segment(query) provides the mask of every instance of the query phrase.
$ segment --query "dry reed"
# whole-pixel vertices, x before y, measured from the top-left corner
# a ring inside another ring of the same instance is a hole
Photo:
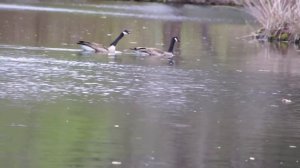
[[[300,0],[234,0],[238,3],[243,4],[246,9],[256,18],[258,22],[262,25],[263,29],[260,33],[264,33],[268,37],[273,37],[280,40],[280,36],[285,32],[287,37],[289,38],[284,40],[291,40],[297,38],[300,33]]]

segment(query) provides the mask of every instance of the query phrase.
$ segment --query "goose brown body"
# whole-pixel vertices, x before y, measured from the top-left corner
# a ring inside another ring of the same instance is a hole
[[[92,42],[84,41],[78,41],[77,44],[79,44],[81,47],[83,51],[88,52],[104,53],[111,54],[115,53],[116,49],[116,46],[118,43],[124,36],[125,35],[129,34],[129,32],[128,30],[124,30],[110,45],[109,47],[105,47],[101,44],[96,43]]]
[[[168,51],[164,51],[160,49],[156,48],[140,47],[131,48],[131,50],[133,50],[137,52],[139,54],[147,56],[152,56],[167,57],[169,58],[174,56],[173,52],[174,46],[176,42],[180,42],[179,41],[177,37],[173,37],[171,40],[170,45]]]

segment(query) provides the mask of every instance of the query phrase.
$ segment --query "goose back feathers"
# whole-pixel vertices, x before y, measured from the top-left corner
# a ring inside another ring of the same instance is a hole
[[[173,37],[171,40],[168,51],[164,51],[160,49],[156,48],[140,47],[131,48],[131,50],[133,50],[137,52],[139,54],[145,55],[148,56],[164,56],[170,58],[168,57],[172,57],[174,56],[173,54],[174,46],[176,42],[180,42],[179,41],[177,37]]]
[[[116,46],[121,39],[126,35],[130,33],[129,32],[128,30],[123,30],[125,31],[121,32],[119,36],[111,43],[109,47],[105,47],[101,44],[96,43],[92,42],[84,41],[78,41],[77,44],[81,47],[83,51],[88,52],[106,53],[110,54],[111,53],[115,53],[116,49]]]

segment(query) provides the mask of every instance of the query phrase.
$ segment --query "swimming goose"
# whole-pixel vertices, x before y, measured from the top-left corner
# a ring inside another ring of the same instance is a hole
[[[119,36],[112,42],[108,48],[105,47],[101,44],[99,44],[91,42],[83,41],[79,41],[77,42],[83,50],[83,51],[88,52],[106,53],[109,54],[115,54],[116,50],[116,46],[121,39],[126,35],[130,33],[128,30],[123,30],[125,31],[121,32]]]
[[[131,50],[133,50],[137,52],[139,54],[147,56],[161,56],[166,57],[170,59],[170,58],[174,57],[173,51],[175,43],[178,42],[179,42],[178,37],[173,37],[171,40],[170,45],[168,51],[164,51],[160,49],[155,48],[139,47],[131,48]]]

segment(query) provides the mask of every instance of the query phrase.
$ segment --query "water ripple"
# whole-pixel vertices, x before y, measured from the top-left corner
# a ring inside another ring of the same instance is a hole
[[[22,50],[39,51],[65,51],[76,52],[81,51],[80,49],[76,49],[64,48],[57,48],[43,47],[39,47],[27,46],[11,45],[0,44],[0,48],[3,49],[9,49]]]
[[[98,95],[103,100],[126,100],[128,97],[136,99],[137,102],[158,103],[162,101],[171,104],[183,104],[186,100],[185,91],[193,90],[193,86],[200,90],[206,91],[204,84],[195,85],[193,78],[189,77],[191,72],[178,69],[172,69],[168,66],[162,67],[142,67],[135,65],[130,65],[108,64],[96,62],[84,62],[64,60],[60,60],[52,58],[38,57],[13,57],[0,55],[0,62],[2,66],[0,68],[1,77],[0,90],[0,98],[28,99],[49,100],[53,100],[59,97],[63,97],[67,95],[72,96],[86,96],[89,101],[100,101]],[[92,97],[97,95],[98,99]]]
[[[165,20],[169,20],[180,21],[184,20],[197,21],[201,21],[206,20],[205,18],[191,17],[182,16],[168,15],[146,14],[141,14],[125,12],[107,11],[99,11],[99,9],[98,8],[94,9],[79,9],[63,8],[57,7],[37,6],[25,5],[5,4],[0,4],[0,10],[22,10],[33,11],[54,12],[78,14],[83,14],[102,15],[106,15],[119,17],[123,17],[144,18],[148,19]]]

